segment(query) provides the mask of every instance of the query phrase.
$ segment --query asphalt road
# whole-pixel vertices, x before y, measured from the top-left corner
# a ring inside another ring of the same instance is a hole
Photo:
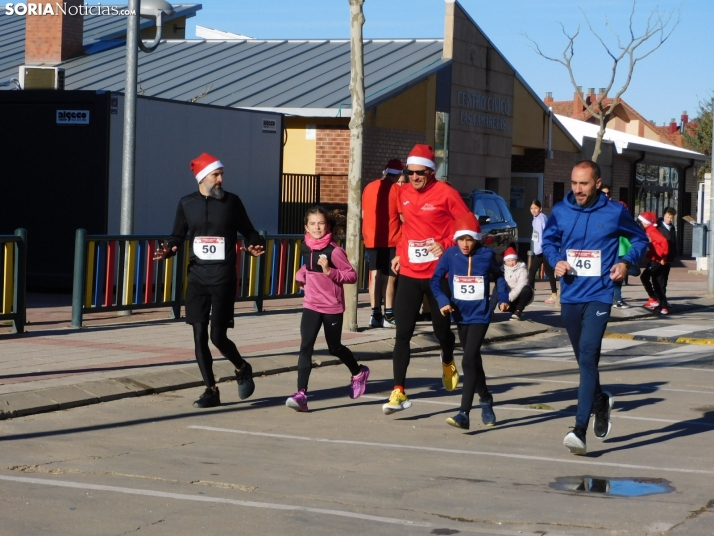
[[[367,395],[356,402],[347,397],[348,370],[340,366],[313,370],[308,413],[296,413],[284,406],[285,398],[295,389],[295,372],[257,379],[254,398],[239,402],[234,384],[222,384],[223,407],[201,411],[190,406],[200,391],[195,389],[123,400],[0,422],[0,535],[99,535],[372,534],[714,534],[714,507],[712,437],[714,430],[714,347],[605,339],[601,364],[603,384],[616,395],[612,434],[603,442],[588,433],[588,457],[572,456],[561,442],[574,420],[577,372],[565,335],[555,333],[484,347],[486,370],[496,402],[497,425],[489,429],[480,424],[479,409],[472,410],[472,429],[466,432],[448,426],[444,420],[457,412],[461,389],[449,394],[441,386],[438,358],[434,352],[413,357],[406,389],[414,403],[411,409],[386,417],[380,409],[391,389],[391,362],[374,360]],[[641,490],[660,493],[637,495]]]

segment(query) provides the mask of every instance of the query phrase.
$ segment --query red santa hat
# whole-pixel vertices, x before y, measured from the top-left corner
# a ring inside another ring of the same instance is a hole
[[[207,153],[203,153],[198,157],[191,161],[190,167],[194,174],[196,179],[199,183],[210,173],[216,169],[224,167],[219,159]]]
[[[398,159],[390,159],[388,162],[384,171],[387,174],[393,174],[398,175],[402,174],[404,167],[403,163]]]
[[[407,161],[407,165],[411,164],[420,165],[433,169],[436,169],[435,162],[435,155],[434,150],[431,146],[424,144],[416,144],[408,156]]]
[[[473,213],[465,213],[456,217],[454,227],[455,231],[453,240],[457,240],[458,238],[466,235],[470,236],[476,240],[481,240],[482,238],[481,230],[479,222],[476,219]]]
[[[510,247],[504,251],[503,256],[503,260],[513,259],[517,260],[518,258],[517,252],[516,252],[514,248]]]
[[[654,225],[656,226],[657,217],[656,216],[653,212],[643,212],[638,216],[638,220],[642,221],[648,225]]]

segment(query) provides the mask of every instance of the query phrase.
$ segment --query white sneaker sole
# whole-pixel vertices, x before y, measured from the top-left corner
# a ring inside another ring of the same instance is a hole
[[[610,432],[612,427],[611,423],[610,414],[613,408],[614,404],[614,396],[610,393],[604,390],[602,394],[608,396],[608,413],[607,417],[608,421],[608,427],[607,431],[605,435],[601,437],[595,435],[596,439],[603,440],[608,436]],[[593,419],[593,433],[595,430],[595,419]]]
[[[413,405],[411,401],[406,401],[398,406],[390,406],[389,404],[385,404],[382,406],[383,412],[386,416],[409,408]]]
[[[309,409],[301,407],[297,402],[296,402],[291,398],[286,399],[286,405],[287,407],[299,412],[305,412]]]
[[[569,432],[565,437],[563,441],[564,446],[565,446],[569,449],[571,453],[578,455],[586,455],[587,451],[586,445],[582,443],[578,437],[572,432]]]

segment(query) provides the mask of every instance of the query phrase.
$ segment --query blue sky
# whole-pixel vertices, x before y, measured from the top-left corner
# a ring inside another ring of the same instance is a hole
[[[628,34],[627,24],[632,4],[627,0],[600,0],[588,3],[569,0],[460,0],[460,3],[502,53],[541,97],[551,90],[556,100],[572,99],[574,90],[564,67],[536,56],[522,32],[537,41],[545,52],[559,57],[567,41],[558,23],[574,32],[580,24],[581,33],[576,44],[574,63],[577,82],[585,88],[606,86],[612,65],[602,47],[589,32],[579,5],[589,16],[592,24],[611,43],[617,44],[605,25],[607,15],[613,28],[625,38]],[[711,30],[714,19],[714,0],[638,0],[636,12],[636,29],[643,27],[644,19],[659,5],[661,11],[681,10],[681,21],[668,41],[657,51],[637,65],[632,82],[623,98],[647,118],[661,124],[674,118],[678,121],[684,109],[693,117],[701,100],[710,98],[714,89],[714,41]],[[206,0],[202,9],[187,25],[187,37],[195,38],[195,24],[264,39],[324,39],[349,37],[349,0]],[[364,38],[443,38],[444,0],[365,0]]]

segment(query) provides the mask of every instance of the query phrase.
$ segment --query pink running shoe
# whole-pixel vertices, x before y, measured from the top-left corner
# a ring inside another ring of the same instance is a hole
[[[286,401],[286,406],[300,412],[307,412],[308,410],[307,399],[306,395],[305,390],[301,390],[288,397]]]
[[[369,377],[370,373],[369,368],[363,365],[360,365],[361,372],[357,375],[351,378],[351,386],[350,399],[356,399],[363,395],[365,391],[367,381]]]

